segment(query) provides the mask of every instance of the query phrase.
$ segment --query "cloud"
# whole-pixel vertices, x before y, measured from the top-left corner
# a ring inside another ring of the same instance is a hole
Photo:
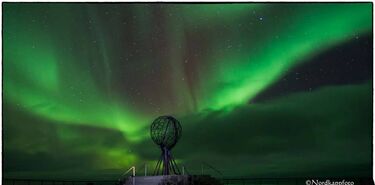
[[[136,161],[136,155],[131,153],[130,144],[122,134],[122,132],[117,130],[100,128],[91,126],[81,126],[74,124],[64,123],[60,123],[44,119],[34,115],[30,114],[18,107],[13,107],[6,104],[4,107],[4,123],[3,127],[4,131],[3,139],[4,145],[4,170],[5,176],[10,175],[14,177],[18,175],[28,178],[35,176],[37,174],[44,174],[48,172],[51,176],[55,175],[62,171],[68,172],[77,171],[82,172],[111,169],[122,169],[127,167]],[[71,173],[72,176],[77,176],[77,173]]]
[[[326,87],[312,92],[295,93],[289,96],[259,104],[251,104],[239,107],[229,111],[218,111],[187,116],[180,119],[183,126],[183,134],[181,140],[173,151],[174,155],[193,171],[199,171],[202,162],[206,162],[220,170],[227,176],[236,176],[240,175],[249,176],[309,176],[364,175],[370,176],[371,170],[372,124],[371,87],[368,83],[363,85],[337,86]],[[140,155],[148,159],[154,158],[158,155],[150,156],[150,150],[155,150],[149,140],[138,147],[148,146],[140,151]]]
[[[178,118],[182,123],[183,131],[181,140],[172,151],[176,159],[191,173],[200,173],[201,164],[205,162],[218,169],[226,176],[274,177],[279,176],[287,177],[298,176],[371,176],[372,120],[372,99],[370,82],[362,85],[338,86],[326,87],[315,91],[298,93],[261,103],[242,106],[229,110],[197,113]],[[4,116],[4,168],[5,176],[45,176],[46,171],[49,177],[65,175],[71,177],[78,176],[74,171],[85,172],[85,177],[92,176],[98,178],[104,174],[114,177],[132,165],[137,165],[139,170],[144,163],[149,163],[149,170],[153,169],[152,163],[159,157],[160,152],[157,146],[149,139],[139,142],[133,142],[127,141],[120,131],[87,126],[79,126],[72,124],[58,124],[27,114],[5,103]],[[218,174],[206,167],[204,173]]]

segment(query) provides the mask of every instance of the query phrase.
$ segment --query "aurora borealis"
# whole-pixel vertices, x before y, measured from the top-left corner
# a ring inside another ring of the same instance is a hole
[[[200,164],[204,161],[221,170],[226,176],[291,176],[318,175],[371,176],[372,144],[372,3],[248,3],[198,4],[72,3],[3,3],[3,133],[4,177],[72,177],[83,178],[86,174],[99,178],[108,174],[116,176],[135,164],[141,168],[144,163],[151,165],[157,160],[159,151],[149,137],[149,125],[157,116],[166,114],[174,116],[181,121],[183,129],[181,141],[173,151],[179,164],[184,165],[193,172],[200,169]]]

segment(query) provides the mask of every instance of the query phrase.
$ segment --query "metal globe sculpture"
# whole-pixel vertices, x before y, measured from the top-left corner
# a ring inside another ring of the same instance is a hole
[[[176,174],[180,174],[180,171],[173,158],[171,154],[171,150],[176,144],[180,138],[182,132],[182,128],[178,120],[171,116],[161,116],[156,118],[151,125],[150,129],[150,133],[151,137],[155,144],[159,146],[162,152],[161,156],[157,163],[154,173],[154,175],[160,174],[159,171],[163,175],[169,175],[172,173]]]
[[[156,119],[152,122],[150,133],[151,131],[151,137],[154,142],[158,145],[162,147],[166,147],[169,149],[173,148],[180,138],[181,136],[182,129],[180,124],[178,120],[171,116],[161,116]]]

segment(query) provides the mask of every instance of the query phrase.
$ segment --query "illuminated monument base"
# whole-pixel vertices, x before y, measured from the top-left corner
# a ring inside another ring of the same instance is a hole
[[[129,177],[124,184],[120,184],[123,185],[192,185],[190,184],[199,185],[199,184],[206,185],[221,185],[220,181],[207,175],[164,175],[160,176],[143,176]]]

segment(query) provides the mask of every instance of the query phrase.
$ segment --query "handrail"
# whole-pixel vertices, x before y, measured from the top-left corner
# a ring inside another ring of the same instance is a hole
[[[128,169],[125,173],[122,174],[119,180],[119,181],[123,181],[122,180],[121,178],[123,177],[131,171],[132,171],[132,178],[133,176],[132,180],[132,184],[135,185],[135,179],[134,178],[136,174],[136,170],[135,166],[132,166],[132,167]]]
[[[133,173],[132,174],[133,178],[135,176],[136,172],[135,166],[133,166],[126,171],[126,172],[121,175],[121,177],[122,177],[128,173],[132,170]]]
[[[138,171],[144,171],[144,176],[147,176],[148,170],[148,168],[147,163],[141,163],[143,164],[139,166],[141,167],[138,168]]]
[[[183,166],[182,166],[184,171],[186,171],[186,174],[189,175],[191,174],[188,170],[184,164]]]
[[[203,164],[210,168],[220,175],[222,178],[223,176],[223,174],[218,170],[212,166],[205,162],[201,163]]]
[[[327,179],[327,177],[315,176],[297,177],[238,177],[234,176],[220,179],[218,178],[222,183],[227,185],[243,183],[241,184],[260,184],[265,183],[274,185],[283,184],[305,184],[306,179],[321,179],[322,181]],[[100,182],[109,182],[104,184],[108,184],[113,181],[113,185],[119,185],[119,181],[111,180],[86,180],[80,179],[82,180],[74,179],[41,179],[19,178],[15,178],[3,177],[3,184],[21,184],[17,181],[29,181],[30,184],[40,185],[53,183],[58,184],[62,184],[59,182],[69,182],[65,184],[76,184],[77,181],[79,185],[83,182],[87,182],[85,184],[89,182],[96,184],[103,184]],[[341,181],[345,178],[345,181],[352,181],[359,185],[368,184],[372,184],[373,181],[371,177],[365,177],[361,176],[357,177],[350,176],[346,177],[328,177],[332,181]],[[135,178],[132,178],[132,183],[135,184]],[[7,181],[12,181],[9,183],[5,182]],[[33,182],[41,182],[39,183],[35,183]],[[125,183],[121,183],[120,185],[122,185]],[[21,183],[24,184],[26,183]]]

